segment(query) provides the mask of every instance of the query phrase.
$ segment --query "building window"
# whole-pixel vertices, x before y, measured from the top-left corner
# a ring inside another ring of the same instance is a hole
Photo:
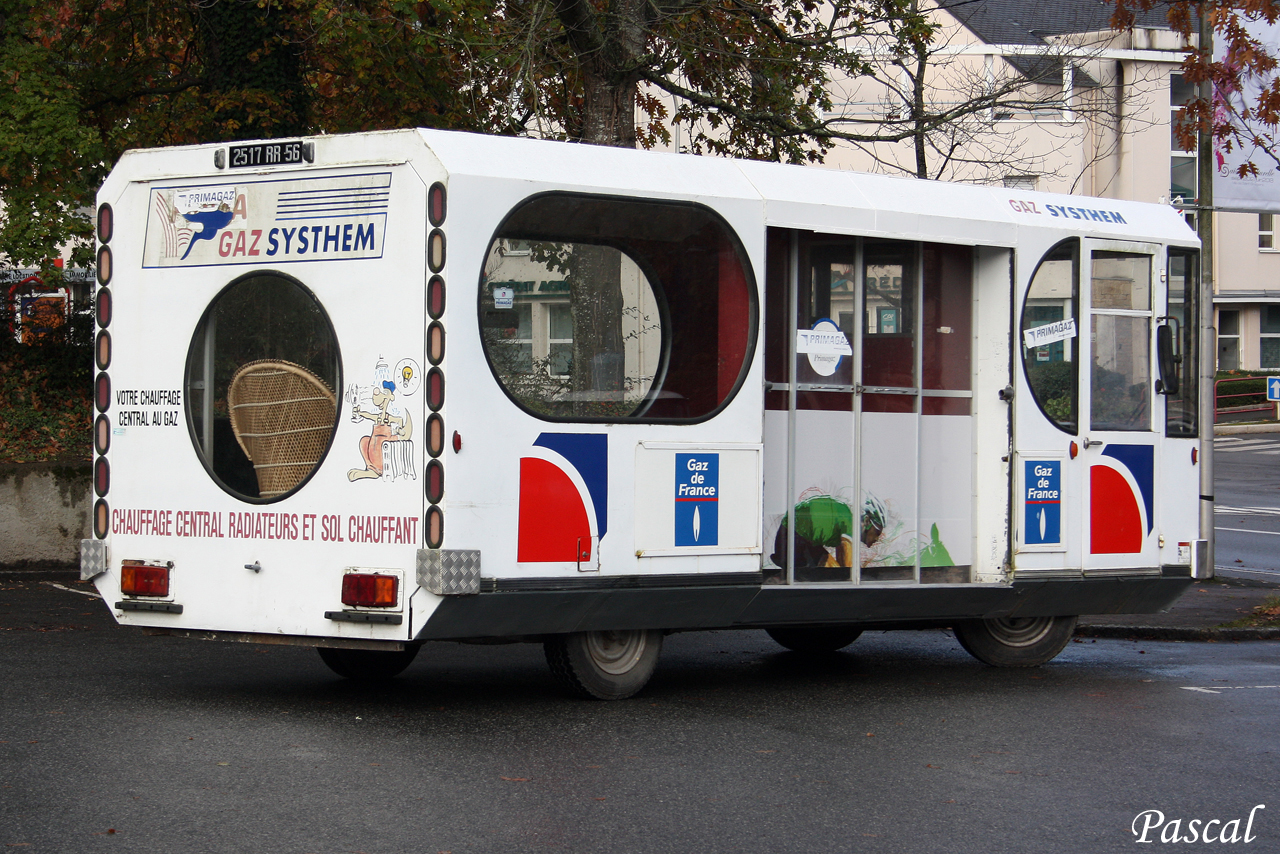
[[[1276,249],[1274,238],[1274,223],[1273,214],[1269,213],[1262,213],[1258,215],[1259,222],[1258,227],[1258,247],[1261,249]]]
[[[1186,82],[1182,75],[1173,73],[1170,77],[1170,134],[1171,148],[1170,171],[1170,202],[1175,205],[1192,202],[1197,199],[1197,159],[1195,153],[1183,150],[1177,138],[1177,130],[1185,104],[1194,99],[1196,95],[1194,86]]]
[[[1038,190],[1038,175],[1033,175],[1020,174],[1018,175],[1006,175],[1002,180],[1003,186],[1008,189],[1013,189],[1033,191]]]
[[[1260,331],[1260,369],[1267,369],[1280,368],[1280,305],[1261,306]]]
[[[1239,310],[1218,310],[1218,371],[1238,370],[1240,365],[1239,358]]]

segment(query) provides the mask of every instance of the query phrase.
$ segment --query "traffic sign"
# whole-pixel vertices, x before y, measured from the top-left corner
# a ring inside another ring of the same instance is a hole
[[[1267,382],[1267,398],[1268,402],[1280,402],[1280,377],[1268,377]]]

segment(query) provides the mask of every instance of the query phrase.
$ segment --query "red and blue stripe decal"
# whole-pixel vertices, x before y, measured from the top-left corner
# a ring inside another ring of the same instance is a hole
[[[1154,445],[1110,444],[1101,452],[1104,459],[1090,467],[1090,553],[1095,554],[1135,554],[1141,552],[1146,538],[1154,528]]]
[[[608,474],[608,438],[606,434],[542,433],[533,444],[548,453],[520,458],[517,562],[582,562],[591,558],[591,541],[593,536],[603,539],[607,530]]]

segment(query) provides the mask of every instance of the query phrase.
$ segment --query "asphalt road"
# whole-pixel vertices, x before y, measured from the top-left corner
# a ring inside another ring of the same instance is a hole
[[[1280,581],[1280,433],[1256,433],[1216,437],[1215,442],[1214,464],[1215,486],[1215,563],[1223,574]]]
[[[1280,645],[1264,642],[1221,644],[1096,641],[1073,642],[1054,663],[1034,670],[996,670],[973,661],[946,632],[869,633],[844,652],[813,659],[780,650],[761,632],[698,633],[669,637],[656,677],[638,698],[613,704],[568,699],[553,684],[537,646],[429,645],[403,677],[373,688],[333,678],[312,650],[157,638],[114,626],[106,608],[69,579],[0,576],[0,849],[28,852],[367,852],[824,852],[1097,852],[1133,850],[1135,818],[1157,809],[1186,836],[1188,822],[1232,821],[1246,851],[1280,851],[1280,770],[1274,726],[1280,717]],[[1251,843],[1242,838],[1252,810]]]

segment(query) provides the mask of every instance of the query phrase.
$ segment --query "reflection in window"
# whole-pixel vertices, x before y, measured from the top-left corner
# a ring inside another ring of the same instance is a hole
[[[1166,313],[1175,325],[1177,351],[1181,360],[1177,363],[1179,390],[1176,395],[1168,395],[1166,399],[1166,434],[1172,436],[1193,437],[1198,435],[1199,364],[1199,284],[1198,280],[1199,256],[1192,250],[1170,248],[1168,258],[1168,288]]]
[[[661,355],[662,325],[653,287],[633,259],[613,247],[581,243],[527,241],[528,253],[522,256],[490,252],[482,295],[486,350],[503,384],[522,404],[537,414],[596,417],[625,417],[645,401],[656,376]],[[504,289],[512,294],[509,306],[500,298]]]
[[[1078,421],[1078,313],[1077,272],[1079,245],[1077,240],[1071,239],[1058,245],[1043,258],[1032,277],[1024,306],[1020,329],[1024,369],[1034,398],[1047,417],[1060,429],[1075,434]],[[1034,346],[1028,346],[1026,331],[1049,326],[1054,332],[1043,337],[1047,340]]]
[[[1091,367],[1090,425],[1093,430],[1150,430],[1151,394],[1151,256],[1109,252],[1093,252],[1091,273]]]
[[[862,357],[862,380],[863,385],[911,388],[916,386],[914,371],[915,315],[914,308],[917,287],[916,262],[917,244],[898,241],[867,240],[864,245],[863,291],[865,326]]]
[[[185,409],[199,456],[224,490],[249,501],[270,501],[283,497],[302,484],[322,460],[337,424],[335,389],[339,387],[339,354],[332,326],[315,297],[294,281],[279,274],[261,273],[242,278],[223,291],[207,309],[193,337],[187,361]]]
[[[721,219],[701,206],[558,193],[536,196],[518,207],[505,219],[489,248],[480,285],[482,338],[493,373],[511,397],[525,409],[544,418],[586,420],[703,418],[715,412],[735,392],[748,365],[756,321],[755,290],[739,242]],[[518,245],[526,254],[511,252]]]
[[[1097,430],[1145,430],[1150,428],[1150,318],[1101,314],[1094,314],[1092,318],[1092,359],[1091,428]]]

